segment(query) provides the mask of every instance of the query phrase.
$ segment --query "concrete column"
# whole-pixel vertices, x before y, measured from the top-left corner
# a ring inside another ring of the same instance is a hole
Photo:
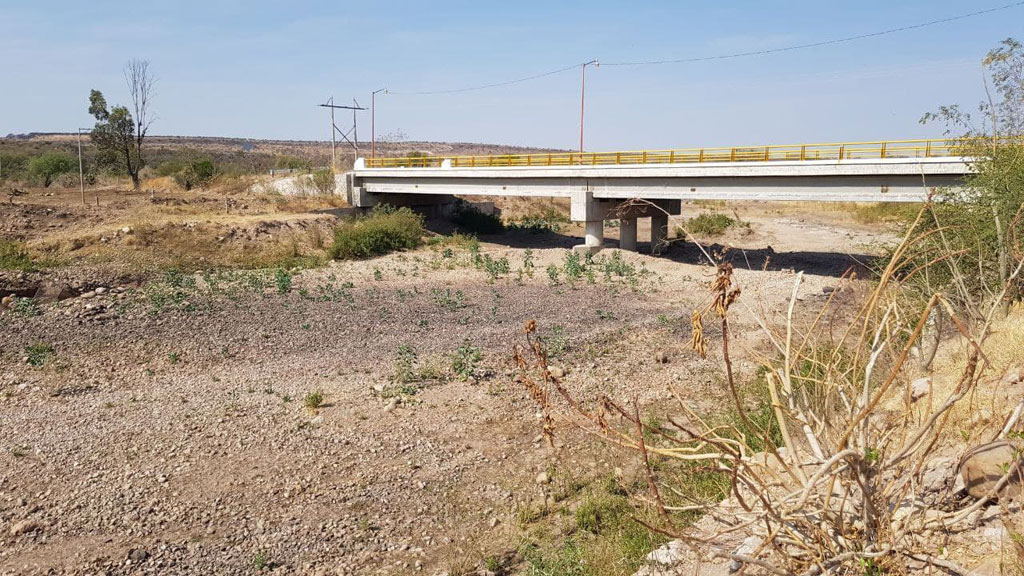
[[[574,250],[581,252],[595,253],[601,250],[603,245],[604,235],[603,231],[604,227],[603,219],[595,221],[589,221],[585,222],[585,237],[584,244],[580,245],[574,246]]]
[[[651,216],[651,248],[652,254],[659,254],[667,248],[666,242],[668,233],[668,216],[664,214],[656,214]]]
[[[585,222],[585,244],[574,246],[574,250],[592,253],[596,253],[602,248],[604,237],[604,221],[608,215],[609,201],[594,200],[592,191],[579,190],[572,192],[570,208],[570,219],[575,222]]]
[[[620,249],[635,252],[637,249],[637,218],[620,218]]]

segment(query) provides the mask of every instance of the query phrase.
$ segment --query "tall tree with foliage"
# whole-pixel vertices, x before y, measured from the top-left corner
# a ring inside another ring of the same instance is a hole
[[[99,151],[100,159],[109,165],[115,166],[127,173],[131,178],[134,190],[138,191],[141,187],[140,172],[145,165],[144,144],[146,136],[154,118],[151,108],[155,79],[149,71],[149,62],[142,60],[132,60],[125,66],[124,74],[131,101],[131,109],[125,106],[108,107],[107,101],[99,90],[91,90],[89,112],[97,121],[91,135],[91,139]]]
[[[1024,226],[1022,216],[1024,205],[1024,48],[1016,39],[1005,39],[983,59],[986,99],[978,105],[976,113],[967,112],[958,106],[945,106],[922,117],[922,123],[940,121],[946,124],[946,134],[959,143],[963,155],[972,159],[972,172],[966,179],[964,189],[947,191],[939,195],[925,224],[936,253],[945,253],[946,273],[929,278],[930,288],[946,289],[968,314],[978,314],[984,307],[983,300],[1002,297],[1004,305],[1022,297],[1019,275],[1009,266],[1024,249]]]

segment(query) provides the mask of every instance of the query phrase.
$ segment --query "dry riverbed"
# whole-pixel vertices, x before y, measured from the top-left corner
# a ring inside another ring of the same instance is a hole
[[[442,243],[369,261],[335,263],[297,273],[237,270],[211,274],[158,273],[145,275],[58,271],[2,274],[7,291],[53,280],[76,285],[74,297],[47,304],[24,304],[0,315],[0,574],[180,574],[189,573],[428,574],[490,569],[521,572],[525,511],[549,505],[557,478],[585,482],[606,477],[621,465],[621,454],[565,426],[554,450],[539,441],[535,404],[515,380],[511,356],[525,320],[536,319],[571,391],[587,399],[601,393],[651,406],[670,398],[670,385],[682,390],[698,411],[712,411],[725,396],[714,345],[705,361],[688,349],[690,311],[707,303],[713,271],[693,245],[675,246],[663,257],[605,251],[591,263],[575,261],[564,248],[572,238],[525,235],[488,238],[477,252],[463,243]],[[731,252],[748,309],[781,315],[798,269],[808,271],[801,293],[811,314],[879,235],[862,227],[827,224],[832,236],[812,230],[794,247],[785,221],[767,217],[746,234],[733,233],[718,242],[751,250]],[[755,369],[750,354],[768,348],[751,314],[740,314],[733,325],[743,375]],[[499,265],[474,263],[478,253]],[[843,241],[853,256],[835,253]]]

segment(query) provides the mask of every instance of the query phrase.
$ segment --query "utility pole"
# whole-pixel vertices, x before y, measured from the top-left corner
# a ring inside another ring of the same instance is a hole
[[[78,138],[77,137],[78,145],[78,158],[80,178],[80,185],[81,197],[83,205],[86,205],[84,182],[84,175],[82,155],[81,138],[83,128],[78,128],[77,132]]]
[[[343,139],[351,145],[354,151],[354,157],[358,157],[359,152],[356,122],[356,112],[366,110],[365,108],[359,106],[355,99],[353,99],[353,106],[349,106],[337,105],[333,103],[333,96],[324,104],[319,104],[318,106],[330,109],[332,129],[332,169],[336,169],[335,134],[340,134]],[[334,112],[335,109],[351,109],[353,112],[353,125],[348,132],[343,132],[336,126]],[[348,138],[351,133],[352,139]]]
[[[336,149],[335,122],[333,102],[333,96],[328,100],[328,104],[331,105],[330,112],[332,128],[331,131],[331,141],[332,159],[331,166],[332,170],[336,170]]]
[[[580,143],[579,150],[582,155],[584,149],[584,112],[585,90],[585,77],[586,67],[593,64],[596,68],[600,66],[596,59],[582,64],[582,75],[581,98],[580,132]]]
[[[353,98],[353,106],[351,107],[352,111],[353,121],[352,129],[353,137],[353,142],[355,151],[358,152],[359,148],[358,144],[359,144],[358,138],[357,127],[357,111],[366,109],[359,106],[355,98]]]
[[[382,93],[387,94],[388,92],[386,88],[382,88],[372,92],[371,99],[371,158],[375,158],[375,97],[377,93]]]

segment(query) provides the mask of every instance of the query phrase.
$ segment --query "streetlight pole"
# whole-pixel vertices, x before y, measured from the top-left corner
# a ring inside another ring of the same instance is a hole
[[[599,66],[597,59],[582,64],[582,74],[581,97],[580,133],[580,142],[579,150],[582,155],[584,149],[584,113],[585,91],[585,75],[586,67],[589,65]]]
[[[386,88],[382,88],[372,92],[371,97],[371,158],[375,158],[375,97],[377,93],[382,93],[387,94],[388,92]]]

